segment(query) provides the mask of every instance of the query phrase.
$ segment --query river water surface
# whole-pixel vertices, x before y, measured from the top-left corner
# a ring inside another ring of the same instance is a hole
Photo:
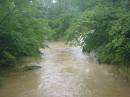
[[[80,47],[70,47],[67,45],[63,45],[65,44],[64,40],[59,42],[47,42],[51,49],[41,49],[41,51],[45,54],[41,56],[43,57],[43,58],[39,64],[35,63],[33,59],[26,57],[25,57],[23,61],[20,61],[21,65],[29,65],[33,64],[34,65],[39,65],[43,68],[22,72],[24,73],[18,73],[14,72],[9,75],[4,75],[3,78],[5,82],[2,84],[0,84],[0,97],[130,97],[130,81],[125,82],[121,79],[115,80],[115,79],[112,75],[108,75],[108,71],[110,70],[112,66],[103,64],[101,65],[97,64],[95,59],[94,56],[94,52],[89,53],[91,54],[83,53]]]

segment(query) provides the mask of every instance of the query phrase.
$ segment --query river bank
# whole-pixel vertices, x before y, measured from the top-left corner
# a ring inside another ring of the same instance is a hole
[[[39,65],[43,68],[31,70],[29,71],[16,73],[16,72],[12,73],[9,75],[4,75],[3,78],[6,82],[0,85],[0,97],[37,97],[35,96],[42,97],[129,97],[130,93],[130,81],[126,82],[125,82],[121,79],[115,80],[113,76],[112,75],[108,75],[108,71],[110,70],[112,66],[110,65],[101,64],[101,65],[97,64],[95,58],[94,59],[94,54],[92,51],[90,54],[86,53],[83,53],[81,48],[79,46],[75,47],[69,47],[67,44],[66,46],[64,41],[55,42],[51,41],[46,43],[52,48],[50,49],[41,49],[41,52],[43,52],[42,58],[43,58],[39,64],[35,63],[34,59],[31,59],[27,57],[22,61],[21,60],[21,65],[28,64],[26,65],[31,65],[31,64],[35,65]]]

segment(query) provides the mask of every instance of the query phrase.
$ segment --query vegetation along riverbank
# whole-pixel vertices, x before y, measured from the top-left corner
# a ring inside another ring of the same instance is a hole
[[[66,43],[71,42],[72,45],[79,45],[83,48],[83,52],[89,52],[94,49],[96,52],[95,56],[100,64],[101,63],[114,64],[112,70],[109,72],[113,73],[117,77],[121,75],[128,80],[129,75],[130,59],[130,0],[1,0],[0,3],[0,67],[7,67],[10,65],[14,65],[17,69],[21,68],[18,61],[20,59],[24,56],[34,57],[38,63],[41,58],[41,54],[38,48],[42,48],[44,49],[49,47],[45,42],[46,37],[49,39],[55,40],[62,39],[66,40]],[[2,78],[0,74],[0,82],[2,82]]]

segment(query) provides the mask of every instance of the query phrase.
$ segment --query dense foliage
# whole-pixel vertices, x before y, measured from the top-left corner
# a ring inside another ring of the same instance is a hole
[[[69,29],[66,31],[67,35],[66,38],[68,43],[70,41],[76,41],[74,42],[80,43],[80,39],[81,37],[83,42],[81,44],[83,48],[83,51],[91,52],[89,51],[94,50],[96,51],[97,62],[102,63],[114,64],[116,65],[116,69],[114,70],[118,71],[116,73],[115,71],[116,75],[121,67],[125,73],[128,69],[130,65],[130,20],[130,1],[128,0],[89,0],[86,2],[89,2],[85,8],[81,6],[78,7],[80,7],[80,11],[83,11],[81,15],[81,17],[74,19],[73,20]],[[127,72],[127,75],[129,75],[129,72]],[[82,0],[84,1],[86,0]]]
[[[71,20],[73,19],[71,18],[74,18],[77,14],[75,10],[71,10],[74,8],[71,6],[71,4],[70,0],[55,0],[55,3],[52,2],[52,0],[47,0],[46,4],[47,3],[48,4],[44,7],[46,8],[46,13],[45,15],[48,20],[48,24],[50,27],[52,31],[53,29],[53,34],[49,34],[51,35],[47,38],[50,39],[52,39],[57,40],[63,38],[65,35],[66,37],[65,31],[69,28]]]
[[[0,3],[0,67],[11,65],[15,65],[18,68],[20,68],[18,61],[19,58],[26,55],[26,56],[35,57],[37,61],[41,58],[39,48],[44,48],[48,46],[44,43],[45,41],[46,34],[49,32],[48,27],[47,21],[44,17],[43,19],[43,10],[40,10],[41,4],[43,4],[43,1],[38,0],[1,0]],[[2,81],[1,77],[0,76],[0,81]]]
[[[94,49],[96,52],[95,56],[100,64],[101,63],[115,64],[111,71],[117,75],[119,74],[119,70],[121,67],[123,71],[129,75],[130,53],[130,0],[2,0],[0,3],[0,61],[0,67],[4,66],[13,65],[19,68],[18,59],[25,55],[29,56],[34,57],[38,60],[41,58],[39,48],[44,48],[48,46],[45,43],[45,36],[49,39],[53,39],[57,40],[64,37],[66,39],[67,43],[70,42],[73,44],[80,45],[82,46],[84,52],[89,52]],[[2,79],[0,76],[0,82]]]

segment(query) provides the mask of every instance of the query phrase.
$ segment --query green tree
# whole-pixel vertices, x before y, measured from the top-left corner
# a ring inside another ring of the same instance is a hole
[[[76,13],[72,12],[72,9],[71,4],[69,0],[56,0],[56,3],[53,3],[52,0],[50,0],[49,2],[48,0],[46,7],[47,5],[46,10],[46,17],[49,21],[48,24],[50,27],[54,32],[50,37],[51,40],[52,38],[56,40],[60,39],[58,38],[62,38],[66,35],[65,34],[64,32],[69,28],[70,23],[72,19]],[[49,3],[49,7],[48,5]],[[54,37],[51,37],[52,36]]]
[[[42,17],[44,13],[42,9],[41,11],[39,8],[41,6],[41,2],[43,5],[43,1],[37,0],[39,1],[33,0],[2,0],[4,1],[0,1],[0,67],[11,65],[15,65],[18,69],[20,67],[18,61],[19,58],[26,55],[31,57],[35,57],[37,61],[41,59],[39,48],[43,48],[48,47],[45,43],[45,38],[47,33],[49,33],[49,29],[48,27],[47,20],[46,19]]]
[[[126,76],[127,79],[128,77],[129,72],[128,71],[130,62],[129,55],[130,57],[129,48],[130,50],[129,45],[130,39],[129,41],[130,36],[130,32],[129,25],[130,27],[129,18],[130,20],[129,15],[130,9],[129,5],[130,5],[128,0],[127,1],[123,0],[98,0],[89,0],[91,1],[86,1],[86,3],[89,2],[85,8],[79,5],[80,8],[78,9],[84,9],[82,15],[81,13],[81,17],[79,17],[76,19],[74,19],[70,26],[70,28],[66,31],[67,35],[66,38],[68,43],[70,41],[79,43],[80,42],[79,38],[82,37],[83,41],[81,45],[82,45],[84,51],[90,52],[92,50],[96,50],[96,54],[97,60],[100,64],[101,63],[115,64],[113,70],[111,71],[117,75],[118,75],[120,71],[120,68],[127,73]]]

